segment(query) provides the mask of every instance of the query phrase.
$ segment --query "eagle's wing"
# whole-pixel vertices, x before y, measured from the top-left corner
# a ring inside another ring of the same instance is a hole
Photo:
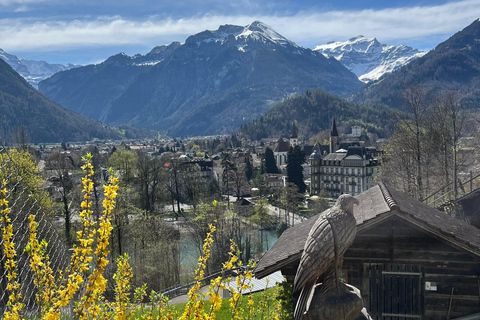
[[[327,219],[333,215],[335,215],[337,211],[341,212],[341,209],[337,207],[332,207],[326,214],[322,214],[315,223],[311,229],[307,238],[296,275],[294,285],[294,292],[302,289],[306,284],[315,283],[317,279],[329,269],[335,261],[335,248],[334,237],[330,223]]]

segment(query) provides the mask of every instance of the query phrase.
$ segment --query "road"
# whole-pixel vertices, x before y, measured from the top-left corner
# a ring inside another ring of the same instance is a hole
[[[283,221],[285,221],[285,210],[271,205],[268,205],[269,214],[276,217],[276,218],[280,218]],[[288,220],[290,225],[293,226],[299,224],[304,221],[303,217],[297,214],[290,212],[288,212]]]
[[[279,212],[280,213],[280,217],[284,222],[285,220],[285,210],[283,209],[269,204],[267,208],[268,208],[269,212],[268,213],[272,216],[276,217],[278,220],[279,216]],[[289,225],[295,225],[300,223],[305,220],[301,215],[295,214],[291,212],[288,213]],[[230,204],[232,205],[238,199],[234,196],[230,196]],[[252,201],[251,198],[244,198],[250,201]]]

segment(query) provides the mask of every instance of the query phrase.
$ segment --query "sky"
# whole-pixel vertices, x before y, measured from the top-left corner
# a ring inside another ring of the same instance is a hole
[[[0,0],[0,48],[19,57],[56,63],[90,64],[100,62],[115,54],[122,52],[128,55],[145,54],[156,46],[178,41],[183,43],[188,36],[206,30],[216,30],[222,24],[247,25],[256,20],[262,21],[287,38],[302,46],[309,48],[332,41],[344,41],[358,35],[377,38],[380,42],[395,45],[403,44],[427,51],[467,26],[480,17],[480,0],[461,0],[457,1],[439,0],[402,1],[398,0],[320,0],[204,0],[200,1],[188,0],[162,1],[146,0]]]

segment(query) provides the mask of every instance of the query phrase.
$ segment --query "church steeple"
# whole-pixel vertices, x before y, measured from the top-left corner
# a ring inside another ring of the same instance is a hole
[[[339,137],[338,136],[338,132],[337,130],[335,117],[334,116],[332,124],[331,131],[330,135],[333,136]]]
[[[292,129],[290,139],[290,146],[294,147],[295,146],[298,144],[298,137],[295,124],[295,121],[293,121],[292,124]]]
[[[295,121],[293,121],[292,124],[292,129],[290,138],[298,138],[297,132],[296,130]]]
[[[339,137],[336,125],[335,116],[333,119],[330,135],[330,153],[332,153],[339,149]]]

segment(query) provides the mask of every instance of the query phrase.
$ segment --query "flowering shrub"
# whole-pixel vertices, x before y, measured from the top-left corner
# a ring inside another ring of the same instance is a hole
[[[183,320],[192,319],[199,320],[216,319],[216,313],[222,306],[221,290],[228,290],[231,295],[229,302],[231,313],[231,319],[276,319],[274,312],[267,309],[266,296],[256,307],[250,294],[244,307],[241,307],[242,294],[251,289],[253,262],[247,266],[246,271],[242,271],[242,263],[235,243],[231,241],[229,260],[222,265],[222,275],[211,281],[209,292],[205,295],[199,292],[205,273],[207,262],[210,257],[213,240],[212,236],[216,229],[214,224],[209,225],[209,231],[204,241],[202,254],[198,261],[198,268],[195,272],[195,282],[188,294],[189,300],[180,316],[173,314],[168,307],[168,298],[153,291],[149,295],[150,302],[147,308],[142,302],[147,295],[147,285],[134,289],[133,301],[130,301],[131,290],[129,282],[132,277],[132,270],[129,264],[129,258],[126,254],[117,258],[117,270],[113,278],[115,282],[115,302],[106,302],[103,296],[106,289],[107,281],[103,275],[108,262],[109,240],[112,229],[111,216],[118,188],[118,180],[112,172],[108,184],[104,188],[103,214],[98,222],[93,219],[92,200],[93,183],[91,179],[93,175],[92,157],[89,153],[83,158],[85,175],[82,179],[83,193],[80,215],[83,228],[77,232],[78,244],[74,246],[70,264],[60,275],[58,279],[54,278],[46,250],[48,244],[43,240],[37,240],[37,223],[34,215],[29,215],[29,241],[24,250],[30,255],[30,266],[34,274],[34,283],[37,289],[36,299],[42,319],[61,319],[61,309],[75,300],[74,319],[116,319],[120,320],[134,318],[140,313],[142,319],[178,319]],[[3,224],[3,252],[6,257],[6,263],[9,297],[6,311],[3,316],[5,320],[22,319],[22,310],[24,306],[21,302],[20,285],[17,279],[14,243],[12,242],[13,228],[9,215],[7,182],[3,179],[0,190],[0,220]],[[227,271],[236,270],[235,285],[231,286],[232,279],[225,276]],[[83,284],[84,289],[80,298],[74,299]],[[204,305],[207,298],[212,303],[208,308]]]
[[[24,305],[20,302],[21,298],[21,295],[19,291],[20,285],[16,278],[17,278],[16,253],[12,239],[13,237],[13,226],[9,217],[10,209],[8,205],[7,196],[8,192],[6,188],[7,182],[3,178],[0,193],[0,222],[3,222],[3,245],[4,247],[3,252],[6,258],[5,267],[7,271],[7,289],[10,293],[10,294],[7,304],[7,310],[4,314],[3,319],[7,320],[12,319],[20,319],[20,313]]]

